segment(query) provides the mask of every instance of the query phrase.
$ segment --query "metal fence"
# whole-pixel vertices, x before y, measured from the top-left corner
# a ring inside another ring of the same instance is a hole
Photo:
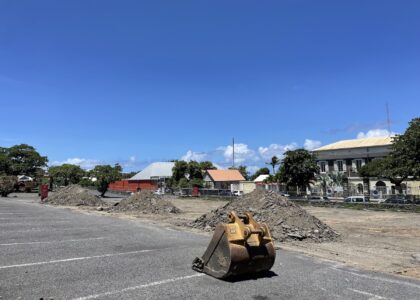
[[[218,197],[232,197],[233,195],[231,191],[232,190],[220,189],[206,189],[202,188],[198,190],[199,194],[199,196]],[[176,190],[173,192],[175,195],[184,196],[192,196],[193,194],[193,189],[191,188],[183,188]]]

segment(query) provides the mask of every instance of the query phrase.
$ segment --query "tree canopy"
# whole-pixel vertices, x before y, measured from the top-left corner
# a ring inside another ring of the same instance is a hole
[[[270,161],[271,162],[265,163],[271,165],[273,169],[273,173],[271,174],[275,175],[276,174],[275,169],[275,167],[281,163],[281,162],[280,158],[279,160],[277,156],[273,156]]]
[[[42,167],[46,167],[48,160],[46,156],[42,156],[37,152],[35,148],[29,145],[25,144],[19,144],[21,145],[16,145],[9,148],[0,148],[0,173],[11,175],[19,175],[36,176],[36,175]]]
[[[387,168],[385,171],[385,175],[395,177],[397,176],[406,178],[409,176],[416,178],[420,178],[420,118],[415,118],[410,123],[404,134],[395,136],[393,139],[392,150],[389,156],[389,160],[387,162]]]
[[[285,152],[285,156],[282,162],[282,166],[276,176],[279,181],[289,186],[308,187],[310,183],[313,183],[316,179],[315,175],[319,173],[319,168],[316,162],[314,154],[304,149],[298,149],[296,150],[290,150]]]
[[[108,189],[108,187],[110,183],[121,179],[122,177],[122,167],[118,164],[117,164],[113,167],[109,165],[98,165],[90,172],[92,176],[96,177],[98,179],[95,183],[96,186],[98,191],[100,192],[102,197],[104,196]]]
[[[188,187],[201,187],[204,185],[203,181],[204,175],[206,170],[213,169],[217,168],[209,161],[199,162],[195,161],[191,161],[187,162],[182,160],[177,160],[179,161],[175,161],[175,164],[172,170],[172,177],[170,183],[171,186]]]
[[[264,167],[259,169],[251,176],[252,177],[249,179],[254,180],[259,176],[262,175],[266,175],[270,174],[270,170],[266,167]]]
[[[53,166],[49,168],[48,173],[50,177],[51,181],[52,181],[61,185],[65,185],[66,186],[69,184],[78,184],[81,180],[86,174],[86,173],[81,167],[77,165],[67,164],[62,164],[64,165],[57,166]]]
[[[395,136],[391,147],[391,151],[389,155],[381,159],[376,159],[371,161],[362,167],[359,171],[360,176],[367,178],[372,177],[381,177],[389,179],[399,189],[403,181],[409,177],[418,178],[420,177],[420,118],[415,118],[410,123],[404,134]]]

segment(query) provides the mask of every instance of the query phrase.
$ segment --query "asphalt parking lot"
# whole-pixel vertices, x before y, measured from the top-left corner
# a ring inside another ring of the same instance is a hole
[[[103,216],[84,214],[67,209],[45,206],[20,197],[16,198],[0,198],[0,299],[192,299],[395,299],[420,299],[420,281],[353,269],[334,263],[320,260],[280,250],[270,276],[230,282],[218,280],[191,270],[191,260],[203,253],[209,241],[209,236],[159,227],[137,221],[126,220]]]

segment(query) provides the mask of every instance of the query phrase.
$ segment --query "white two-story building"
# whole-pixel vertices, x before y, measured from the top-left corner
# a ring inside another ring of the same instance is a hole
[[[366,194],[369,192],[380,196],[383,194],[392,194],[396,191],[394,185],[388,180],[381,178],[370,178],[369,182],[365,181],[359,176],[358,172],[362,166],[375,159],[382,158],[389,154],[391,150],[392,137],[372,137],[368,138],[340,141],[327,145],[323,146],[313,151],[316,155],[321,174],[327,174],[333,172],[344,173],[348,179],[344,191],[350,194]],[[404,192],[413,193],[418,190],[418,181],[408,181],[402,184]],[[334,188],[329,191],[333,192]]]

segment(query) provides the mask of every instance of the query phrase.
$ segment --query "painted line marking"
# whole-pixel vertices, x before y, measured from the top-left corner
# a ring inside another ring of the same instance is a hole
[[[411,282],[394,279],[390,279],[388,278],[375,276],[363,274],[359,274],[359,273],[339,268],[339,266],[330,266],[330,269],[339,271],[363,278],[368,278],[366,279],[374,280],[391,283],[395,284],[404,285],[420,289],[420,284],[416,284]]]
[[[149,283],[130,287],[119,290],[112,291],[101,293],[73,299],[74,300],[84,300],[100,298],[113,295],[137,290],[155,286],[174,282],[189,279],[196,277],[204,276],[205,275],[201,273],[197,273],[197,274],[192,275],[173,278]]]
[[[77,261],[92,259],[99,258],[109,257],[123,255],[142,253],[154,251],[154,250],[143,250],[127,252],[117,253],[98,255],[95,256],[81,257],[72,258],[64,259],[47,261],[31,263],[20,264],[12,265],[0,266],[0,269],[5,269],[22,267],[26,267],[40,265],[50,264],[61,263]],[[157,249],[155,250],[160,250],[161,249]]]
[[[369,300],[381,300],[379,299],[393,300],[393,298],[388,298],[384,297],[374,294],[364,291],[362,291],[354,289],[349,288],[347,289],[356,293],[368,296],[370,296]]]
[[[104,237],[99,237],[97,238],[92,238],[78,239],[68,240],[50,241],[44,241],[28,242],[24,242],[8,243],[0,244],[0,246],[8,246],[21,245],[40,244],[60,243],[69,242],[75,242],[93,240],[98,240],[107,239]]]
[[[47,227],[36,228],[25,230],[13,230],[7,231],[7,233],[11,233],[28,232],[35,232],[48,230],[49,231],[58,231],[77,230],[87,230],[98,229],[103,231],[104,230],[110,228],[125,226],[126,225],[105,225],[105,227],[84,227],[64,228],[52,228],[45,226]],[[101,224],[97,224],[98,226],[102,226]]]
[[[0,226],[9,225],[20,225],[33,226],[34,224],[29,223],[25,223],[23,222],[28,220],[22,220],[22,222],[14,222],[0,223]],[[54,223],[44,223],[41,225],[48,226],[52,226],[56,224],[70,223],[72,221],[57,220],[59,221],[54,221]],[[10,220],[12,219],[7,219]],[[0,219],[1,221],[1,217]]]

